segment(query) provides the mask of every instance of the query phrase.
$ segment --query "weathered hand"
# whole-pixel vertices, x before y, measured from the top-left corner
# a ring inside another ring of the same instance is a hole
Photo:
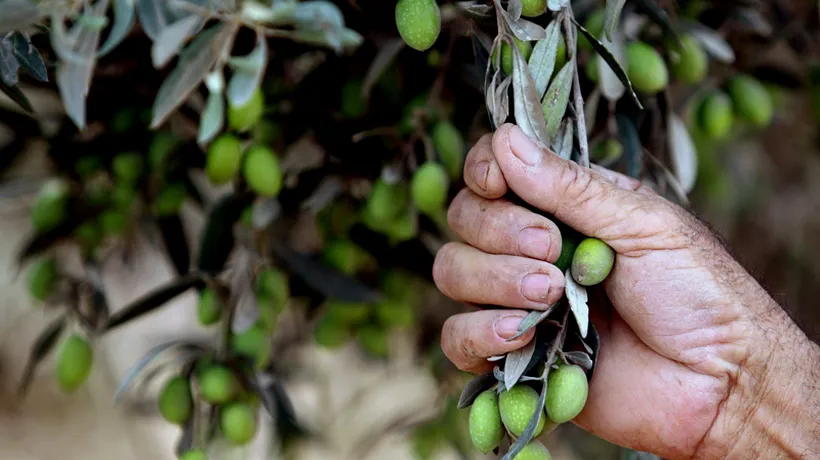
[[[775,404],[756,392],[773,384],[772,372],[795,372],[796,361],[779,355],[779,341],[784,337],[795,337],[817,363],[818,352],[753,278],[731,257],[709,229],[686,211],[662,198],[636,180],[599,168],[591,170],[561,159],[535,143],[514,125],[505,125],[479,141],[466,158],[464,173],[468,188],[459,192],[448,213],[449,224],[466,243],[449,243],[437,253],[433,276],[440,290],[453,299],[471,304],[500,306],[508,309],[484,309],[454,316],[445,323],[442,339],[443,352],[462,370],[481,373],[493,367],[485,358],[520,348],[532,339],[532,333],[508,342],[528,309],[542,310],[561,297],[566,280],[554,264],[561,251],[561,236],[557,226],[545,217],[501,198],[510,190],[529,204],[585,235],[600,238],[617,251],[615,266],[604,284],[607,299],[591,306],[591,316],[601,336],[601,349],[586,408],[573,422],[611,442],[671,458],[729,458],[763,450],[747,447],[758,441],[744,437],[759,437],[754,405]],[[794,409],[789,403],[782,410]]]

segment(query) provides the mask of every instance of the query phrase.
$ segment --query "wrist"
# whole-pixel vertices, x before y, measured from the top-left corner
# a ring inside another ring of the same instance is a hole
[[[820,458],[820,357],[820,347],[809,340],[779,306],[775,305],[767,317],[759,317],[757,344],[758,351],[749,355],[739,370],[731,390],[719,409],[719,413],[694,457],[700,459],[723,458],[727,459],[768,458]]]

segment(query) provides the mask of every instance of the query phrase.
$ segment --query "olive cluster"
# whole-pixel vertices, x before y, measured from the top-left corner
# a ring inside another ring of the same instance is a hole
[[[504,437],[508,435],[514,438],[520,437],[537,411],[545,411],[541,415],[532,440],[515,456],[513,460],[548,460],[552,458],[548,449],[537,438],[552,431],[560,424],[569,422],[581,412],[586,404],[588,392],[588,382],[585,372],[579,365],[561,364],[549,372],[547,392],[543,409],[539,404],[539,396],[535,389],[525,383],[518,383],[508,390],[501,388],[491,388],[479,394],[471,406],[469,414],[469,430],[471,439],[476,449],[483,453],[488,453],[499,447]]]

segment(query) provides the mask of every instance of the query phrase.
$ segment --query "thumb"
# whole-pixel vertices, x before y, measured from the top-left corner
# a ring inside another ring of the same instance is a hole
[[[674,212],[670,204],[658,196],[643,189],[637,180],[632,187],[623,187],[591,169],[561,158],[531,139],[517,125],[505,124],[495,132],[492,142],[493,153],[509,188],[523,200],[535,207],[552,215],[557,219],[585,235],[602,239],[620,253],[635,249],[635,244],[640,240],[666,230],[671,222]]]

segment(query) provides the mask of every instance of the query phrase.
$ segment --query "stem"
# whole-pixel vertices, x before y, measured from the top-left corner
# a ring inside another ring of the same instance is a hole
[[[563,21],[567,43],[567,49],[572,51],[572,58],[576,65],[576,70],[573,77],[573,86],[574,106],[577,119],[577,134],[579,143],[580,157],[579,163],[586,168],[590,166],[586,123],[584,111],[584,104],[583,95],[581,91],[577,65],[577,34],[572,23],[574,15],[570,6],[563,8]]]

